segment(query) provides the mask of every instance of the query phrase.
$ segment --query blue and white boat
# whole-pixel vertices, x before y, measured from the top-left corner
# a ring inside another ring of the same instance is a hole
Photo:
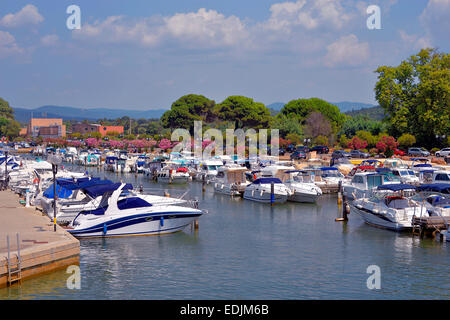
[[[127,196],[125,194],[132,189],[132,185],[123,183],[110,184],[90,187],[85,190],[93,197],[102,195],[99,207],[94,210],[83,211],[78,214],[66,230],[74,236],[79,238],[94,237],[132,236],[145,235],[155,235],[166,234],[180,231],[200,217],[204,211],[192,207],[177,205],[170,198],[168,202],[160,201],[149,201],[132,193]]]
[[[378,192],[373,192],[371,196],[367,198],[356,199],[350,203],[351,212],[360,215],[367,224],[396,231],[408,230],[412,228],[412,217],[423,216],[427,215],[427,209],[419,202],[409,198],[405,195],[409,192],[415,192],[416,186],[405,184],[389,184],[387,185],[380,185],[376,188]]]
[[[285,203],[292,194],[291,190],[277,178],[272,178],[259,178],[255,180],[245,188],[244,195],[244,199],[260,202],[267,203]],[[272,191],[272,184],[273,186],[273,194]]]

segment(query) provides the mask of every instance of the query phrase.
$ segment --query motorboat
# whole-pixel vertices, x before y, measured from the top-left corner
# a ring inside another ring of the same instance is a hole
[[[351,181],[343,183],[342,187],[343,189],[343,195],[346,199],[351,200],[367,197],[379,186],[386,184],[399,184],[401,181],[391,179],[386,175],[382,173],[374,172],[361,172],[356,174],[352,177]]]
[[[405,168],[392,168],[391,170],[392,174],[398,177],[401,183],[408,184],[419,185],[420,181],[418,176],[416,176],[415,172],[412,170]]]
[[[415,192],[416,186],[405,184],[391,184],[389,185],[379,185],[376,190],[381,192],[373,192],[370,197],[360,198],[350,202],[350,208],[351,212],[357,214],[362,217],[364,221],[368,224],[396,231],[410,230],[412,227],[412,220],[414,216],[421,216],[426,214],[427,210],[420,202],[411,199],[403,193],[406,191]]]
[[[250,183],[247,179],[245,174],[248,169],[244,167],[237,165],[224,165],[226,166],[219,167],[217,175],[214,181],[214,192],[226,194],[232,196],[239,196],[244,193],[245,189]]]
[[[289,175],[289,178],[283,181],[286,186],[291,190],[291,194],[288,198],[289,201],[307,203],[312,203],[316,202],[318,198],[322,195],[322,190],[311,180],[309,175],[305,171],[297,170],[284,171],[285,174]]]
[[[187,226],[192,223],[202,215],[203,211],[196,208],[171,204],[152,202],[140,197],[136,197],[134,194],[121,198],[122,193],[133,189],[132,185],[123,183],[117,183],[113,184],[89,188],[91,193],[102,194],[102,196],[99,207],[94,210],[81,211],[68,226],[67,231],[77,238],[94,237],[132,236],[143,235],[159,235],[181,231]]]
[[[291,191],[279,178],[271,178],[268,177],[264,178],[258,178],[246,187],[244,193],[244,199],[260,202],[267,203],[283,203],[287,201],[289,196],[293,193]]]
[[[214,180],[218,172],[218,168],[222,166],[223,166],[223,164],[222,160],[214,159],[208,159],[210,160],[205,160],[201,161],[196,175],[196,180],[202,181],[205,180],[208,182]]]
[[[433,172],[432,183],[446,183],[446,184],[450,183],[450,171],[441,170],[437,170]]]
[[[188,172],[188,169],[184,167],[177,167],[169,162],[167,162],[165,166],[158,171],[157,172],[156,178],[158,182],[167,183],[186,183],[190,180],[190,176]]]
[[[317,186],[315,184],[307,174],[305,171],[295,170],[295,168],[291,166],[281,165],[272,165],[261,169],[261,173],[262,177],[271,177],[278,178],[288,187],[291,192],[288,198],[289,201],[298,202],[307,202],[312,203],[316,201],[318,197],[322,195],[322,190]]]
[[[422,200],[426,207],[430,216],[450,216],[450,183],[432,183],[430,184],[423,184],[417,187],[417,195],[415,198],[419,200]]]
[[[388,158],[390,159],[386,159],[383,163],[383,167],[385,168],[394,169],[392,168],[404,169],[408,169],[409,167],[406,162],[401,159],[395,158]]]

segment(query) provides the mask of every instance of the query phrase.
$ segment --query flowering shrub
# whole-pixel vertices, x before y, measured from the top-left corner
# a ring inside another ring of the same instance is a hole
[[[386,157],[390,157],[392,156],[394,151],[393,150],[398,147],[398,143],[394,137],[390,136],[382,136],[380,140],[376,143],[376,147],[379,151],[384,153]]]
[[[85,140],[85,143],[88,147],[93,148],[97,148],[99,145],[99,140],[98,140],[95,138],[89,138]]]
[[[162,139],[159,144],[159,148],[163,150],[169,149],[171,147],[171,143],[170,140],[166,139]]]
[[[367,141],[361,139],[355,136],[351,140],[347,142],[347,147],[352,149],[354,150],[358,150],[366,148],[368,144]]]

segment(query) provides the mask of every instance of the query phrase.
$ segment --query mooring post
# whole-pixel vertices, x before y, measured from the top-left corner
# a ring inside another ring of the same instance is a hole
[[[271,206],[275,205],[274,204],[275,199],[274,194],[274,184],[275,183],[271,182],[271,191],[270,198]]]
[[[205,192],[206,176],[205,174],[202,174],[202,192]]]

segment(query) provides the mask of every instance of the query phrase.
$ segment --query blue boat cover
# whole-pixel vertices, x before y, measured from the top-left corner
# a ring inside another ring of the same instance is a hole
[[[321,167],[320,170],[324,171],[335,170],[339,170],[335,167]]]
[[[450,194],[450,184],[448,183],[434,183],[430,184],[424,184],[417,187],[417,191],[429,191],[442,193],[446,193]]]
[[[376,168],[376,172],[383,173],[388,173],[393,171],[389,168],[386,168],[382,167],[380,168]]]
[[[397,191],[409,189],[414,189],[414,191],[417,187],[413,185],[407,184],[388,184],[384,185],[381,185],[376,188],[379,190],[386,190]]]
[[[83,189],[87,194],[93,198],[95,198],[107,192],[109,192],[117,190],[122,184],[123,183],[111,183],[109,184],[103,184],[91,186],[84,189]],[[123,188],[122,190],[128,190],[133,189],[133,186],[130,184],[126,184]]]
[[[118,201],[117,204],[119,210],[131,209],[136,208],[144,207],[148,207],[152,206],[152,205],[143,199],[138,197],[132,197],[130,198],[126,198]],[[105,205],[107,206],[97,208],[93,210],[89,210],[80,212],[80,214],[85,215],[90,215],[88,214],[97,215],[104,215],[109,205]]]
[[[61,198],[64,199],[68,198],[72,194],[72,190],[67,189],[63,186],[58,184],[58,181],[56,181],[56,190],[57,198]],[[54,191],[53,191],[55,182],[53,183],[44,191],[43,196],[50,199],[53,198],[54,198]]]
[[[283,182],[280,179],[276,178],[260,178],[253,181],[253,184],[269,184],[273,183],[276,184],[280,184]]]
[[[426,168],[431,167],[433,166],[430,164],[416,164],[418,165],[414,165],[413,167],[417,168],[428,167]]]

